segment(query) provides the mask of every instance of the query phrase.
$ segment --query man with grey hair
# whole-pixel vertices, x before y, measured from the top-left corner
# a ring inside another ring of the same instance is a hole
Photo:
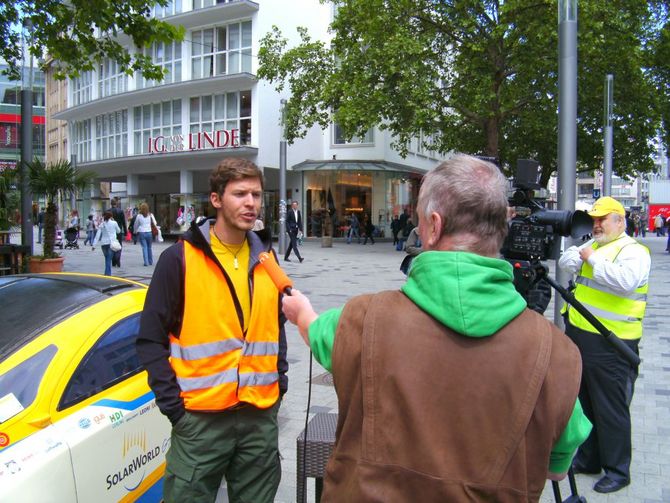
[[[507,231],[507,181],[494,165],[471,156],[456,155],[425,176],[418,198],[419,233],[425,251],[417,256],[402,290],[355,297],[343,307],[317,315],[306,297],[296,290],[283,298],[283,311],[313,351],[316,359],[333,374],[338,398],[339,413],[336,444],[327,468],[324,501],[465,501],[538,501],[547,478],[558,480],[565,476],[576,448],[591,431],[577,398],[580,381],[581,363],[577,349],[559,329],[529,308],[514,288],[512,266],[497,256]]]
[[[611,197],[602,197],[596,201],[589,213],[593,220],[593,239],[579,246],[573,246],[565,250],[559,261],[559,267],[577,275],[574,296],[609,330],[622,340],[636,354],[643,331],[643,318],[645,313],[651,262],[649,250],[626,234],[625,210],[619,201]],[[579,396],[587,416],[593,424],[593,430],[585,443],[580,447],[573,466],[576,473],[603,474],[593,487],[596,492],[609,493],[617,491],[630,484],[630,468],[632,451],[630,405],[638,372],[638,365],[632,366],[575,308],[565,305],[566,332],[579,348],[584,362],[582,383]]]

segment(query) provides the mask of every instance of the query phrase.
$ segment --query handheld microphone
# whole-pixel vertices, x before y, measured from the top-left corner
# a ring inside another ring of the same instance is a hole
[[[266,271],[279,291],[290,296],[293,284],[290,278],[287,276],[274,259],[272,255],[266,252],[259,253],[259,261]]]

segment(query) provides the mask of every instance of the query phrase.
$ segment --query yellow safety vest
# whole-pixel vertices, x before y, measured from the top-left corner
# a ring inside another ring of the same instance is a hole
[[[218,264],[207,257],[203,251],[184,241],[184,263],[185,267],[183,319],[179,339],[170,333],[170,363],[176,375],[186,410],[203,411],[218,411],[227,409],[241,402],[251,403],[259,408],[268,408],[275,404],[279,397],[278,374],[277,364],[279,349],[279,296],[278,291],[265,269],[259,265],[253,269],[253,292],[250,318],[246,335],[239,319],[233,298],[234,294]]]
[[[593,280],[593,268],[588,262],[584,262],[576,279],[575,298],[581,303],[607,328],[620,338],[629,340],[640,339],[642,335],[642,321],[646,307],[648,283],[639,287],[629,294],[623,294]],[[598,255],[613,262],[624,247],[629,246],[639,246],[648,254],[649,249],[628,236],[624,236],[602,246],[594,242],[593,249]],[[573,308],[567,305],[569,320],[572,325],[585,331],[597,333],[596,329],[580,314]]]

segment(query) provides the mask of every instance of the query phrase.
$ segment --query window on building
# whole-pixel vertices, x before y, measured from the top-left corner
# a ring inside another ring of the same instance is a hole
[[[91,101],[92,85],[92,77],[91,72],[83,72],[80,76],[72,79],[72,104],[75,106]]]
[[[96,116],[95,120],[96,156],[97,160],[128,156],[128,110],[122,110]]]
[[[152,13],[154,17],[160,18],[178,14],[182,12],[182,0],[169,0],[166,6],[161,6],[157,4],[153,7]]]
[[[103,335],[83,359],[73,374],[66,387],[57,410],[63,410],[112,386],[143,370],[136,352],[136,340],[139,329],[139,314],[135,314],[118,322]]]
[[[247,21],[209,29],[193,31],[191,35],[192,45],[191,74],[193,79],[205,78],[217,75],[233,74],[243,72],[251,72],[251,49],[252,39],[251,22]]]
[[[236,0],[193,0],[193,10],[194,10],[221,4],[229,3],[233,1],[238,1]]]
[[[106,58],[99,64],[98,79],[98,98],[114,95],[118,93],[122,93],[127,91],[127,75],[120,69],[120,65],[116,61]]]
[[[209,96],[194,97],[190,99],[190,114],[189,118],[190,128],[190,133],[197,133],[203,131],[211,132],[221,130],[230,130],[235,129],[239,130],[239,145],[251,145],[251,90],[243,91],[226,93]]]
[[[168,137],[182,134],[182,130],[181,126],[182,120],[181,108],[182,104],[181,99],[177,99],[160,103],[151,104],[134,107],[133,129],[134,135],[134,154],[149,153],[149,141],[150,137],[155,138],[159,136]]]
[[[86,162],[91,160],[91,148],[92,144],[91,131],[91,119],[74,122],[72,126],[72,154],[76,154],[78,162]]]
[[[373,129],[368,130],[363,137],[354,136],[350,141],[346,141],[342,132],[342,128],[337,123],[333,123],[333,145],[347,145],[370,144],[374,144],[374,135]]]
[[[168,44],[158,43],[152,44],[151,47],[145,50],[145,54],[151,57],[154,64],[160,65],[165,71],[163,80],[160,83],[149,79],[145,79],[141,72],[136,72],[136,86],[138,89],[176,82],[182,81],[182,47],[181,42],[166,43]]]
[[[578,184],[578,194],[581,195],[592,196],[594,188],[594,184],[586,183],[582,184]]]

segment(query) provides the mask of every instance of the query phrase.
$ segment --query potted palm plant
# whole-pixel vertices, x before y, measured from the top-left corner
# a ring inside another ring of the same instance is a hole
[[[30,257],[29,270],[33,272],[58,272],[62,269],[63,257],[54,252],[57,218],[57,205],[59,198],[66,198],[79,189],[83,189],[94,180],[95,174],[91,172],[79,172],[69,161],[63,160],[48,164],[36,158],[33,162],[27,163],[30,188],[34,195],[45,197],[47,203],[44,220],[43,255]]]

